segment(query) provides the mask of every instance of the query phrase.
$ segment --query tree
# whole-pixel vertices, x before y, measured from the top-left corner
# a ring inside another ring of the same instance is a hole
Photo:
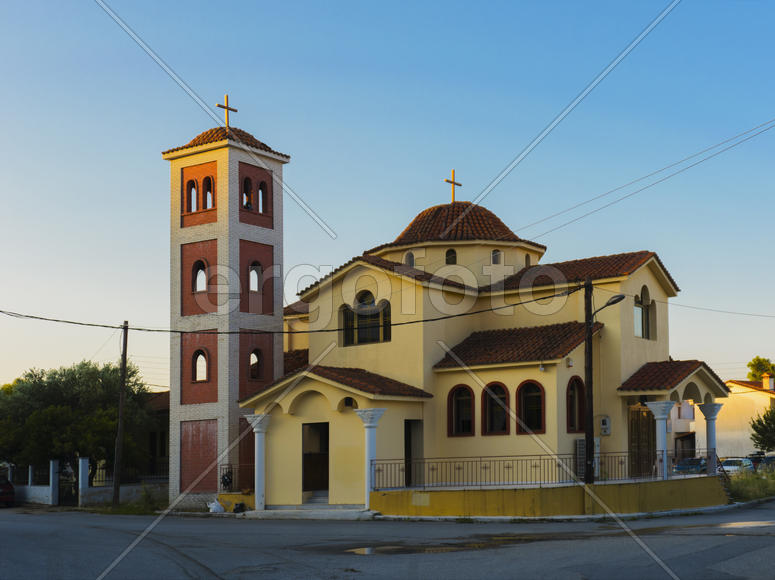
[[[762,414],[751,420],[751,426],[753,431],[751,438],[756,448],[766,452],[775,450],[775,407],[771,407]]]
[[[756,355],[747,365],[749,371],[747,376],[749,380],[758,381],[762,379],[762,376],[765,372],[775,374],[775,366],[769,358],[764,358]]]
[[[0,458],[21,465],[40,465],[52,458],[75,467],[77,457],[90,457],[92,471],[100,460],[112,465],[114,454],[120,381],[120,370],[118,365],[110,363],[100,366],[92,362],[84,361],[73,366],[45,371],[32,369],[9,385],[0,388]],[[125,411],[125,430],[123,456],[127,465],[138,464],[147,456],[145,436],[152,418],[144,408],[147,391],[139,376],[137,367],[130,364],[127,369],[127,393]]]

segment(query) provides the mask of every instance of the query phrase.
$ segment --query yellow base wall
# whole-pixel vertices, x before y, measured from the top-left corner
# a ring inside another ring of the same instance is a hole
[[[231,493],[220,493],[217,498],[219,503],[223,506],[226,512],[232,512],[235,504],[243,502],[248,510],[255,510],[255,499],[253,494]]]
[[[606,510],[587,494],[581,486],[525,489],[390,491],[371,492],[371,509],[386,515],[476,517],[474,516],[538,517],[606,514]],[[718,478],[705,477],[678,480],[599,485],[592,485],[594,493],[616,514],[653,512],[714,506],[728,504],[728,498]]]

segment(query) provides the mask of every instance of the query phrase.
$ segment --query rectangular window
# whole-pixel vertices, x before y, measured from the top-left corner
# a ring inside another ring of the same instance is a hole
[[[344,346],[349,346],[355,344],[354,323],[355,316],[353,311],[348,308],[343,308],[343,340]]]
[[[380,341],[380,312],[376,311],[368,314],[357,314],[357,322],[358,344],[375,343]]]
[[[634,307],[634,332],[635,336],[640,338],[644,338],[644,310],[642,305],[636,303]]]

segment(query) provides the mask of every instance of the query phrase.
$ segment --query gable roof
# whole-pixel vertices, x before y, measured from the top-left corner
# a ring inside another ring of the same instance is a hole
[[[199,134],[193,139],[184,145],[172,148],[162,152],[162,155],[186,149],[227,140],[238,142],[256,149],[275,154],[283,157],[290,158],[290,156],[274,150],[264,143],[260,141],[246,131],[235,127],[229,127],[228,131],[225,127],[215,127]]]
[[[283,316],[290,316],[308,314],[309,312],[309,304],[300,300],[284,307],[283,312]]]
[[[298,295],[302,296],[318,286],[323,282],[335,276],[341,271],[358,262],[371,265],[396,274],[410,278],[419,282],[433,283],[447,287],[474,292],[478,292],[478,289],[467,286],[460,282],[447,278],[440,277],[430,273],[406,265],[399,262],[388,260],[372,255],[365,254],[353,258],[301,291]]]
[[[581,322],[569,322],[550,325],[474,332],[452,349],[452,353],[469,366],[548,361],[564,357],[585,341],[585,324]],[[439,369],[461,367],[449,353],[433,367]],[[598,322],[593,326],[593,332],[598,332],[604,325]]]
[[[308,357],[309,349],[298,349],[284,352],[284,375],[291,374],[308,365]]]
[[[306,364],[302,367],[294,370],[270,384],[262,387],[255,391],[248,397],[240,401],[239,404],[244,404],[253,399],[298,375],[317,377],[324,379],[373,395],[383,396],[425,398],[433,398],[432,394],[421,389],[387,377],[358,368],[325,366],[319,365],[308,368]]]
[[[380,245],[365,252],[370,253],[389,247],[400,246],[435,241],[486,241],[525,242],[545,250],[547,246],[521,239],[490,210],[469,201],[457,201],[452,203],[434,206],[421,211],[398,236],[393,242]]]
[[[670,360],[645,363],[616,390],[623,391],[666,391],[672,389],[697,370],[703,368],[728,392],[728,388],[718,376],[704,361],[696,360],[687,360],[681,361]]]
[[[725,383],[728,387],[731,383],[732,385],[741,386],[769,394],[772,396],[775,396],[775,391],[763,386],[763,381],[759,380],[759,381],[742,380],[732,379],[734,380],[729,380]]]
[[[659,265],[677,293],[679,288],[655,252],[647,251],[638,251],[581,259],[549,264],[542,264],[522,269],[503,281],[480,289],[484,292],[518,289],[527,274],[532,280],[532,287],[553,285],[558,270],[566,282],[579,282],[587,278],[596,279],[612,278],[629,275],[653,258]]]

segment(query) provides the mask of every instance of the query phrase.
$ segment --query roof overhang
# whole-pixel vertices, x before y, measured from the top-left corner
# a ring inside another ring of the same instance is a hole
[[[620,397],[635,396],[655,396],[664,397],[670,399],[674,393],[678,395],[678,400],[687,400],[691,397],[685,397],[687,386],[691,383],[697,385],[702,400],[694,402],[703,402],[704,398],[704,392],[709,393],[714,397],[728,397],[729,391],[725,384],[703,363],[672,387],[660,389],[643,389],[637,390],[633,389],[623,390],[616,389]]]
[[[378,256],[397,251],[408,250],[413,248],[438,246],[446,248],[452,246],[483,246],[506,247],[530,249],[543,255],[547,250],[546,246],[526,240],[513,241],[499,240],[491,240],[484,239],[480,240],[440,240],[420,241],[412,243],[394,244],[390,243],[381,245],[365,252],[366,254]]]
[[[163,160],[172,160],[184,157],[198,154],[226,147],[230,147],[253,154],[272,159],[284,164],[290,162],[290,157],[280,154],[252,147],[235,140],[228,139],[224,139],[219,141],[176,150],[169,151],[162,153]]]

